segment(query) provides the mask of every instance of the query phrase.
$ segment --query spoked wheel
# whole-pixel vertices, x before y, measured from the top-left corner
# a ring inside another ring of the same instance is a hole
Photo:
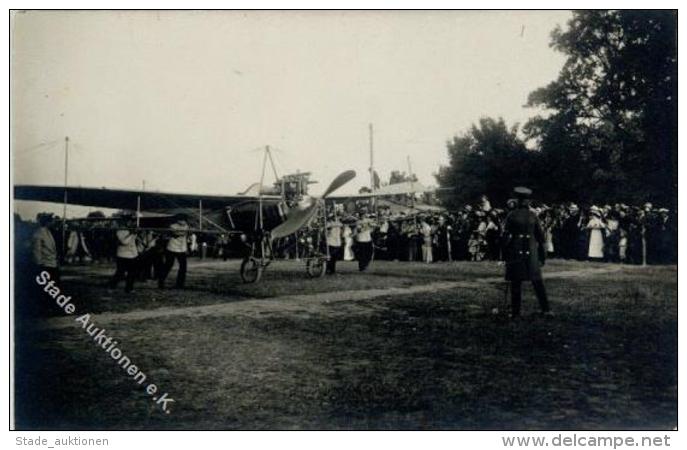
[[[240,271],[241,277],[244,283],[254,283],[260,280],[263,270],[263,268],[259,260],[253,257],[248,257],[242,262]]]
[[[312,278],[318,278],[324,276],[326,269],[326,258],[322,257],[309,258],[306,264],[306,268],[308,276]]]

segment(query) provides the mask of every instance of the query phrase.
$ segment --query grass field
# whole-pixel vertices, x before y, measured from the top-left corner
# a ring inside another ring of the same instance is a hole
[[[139,285],[131,296],[104,287],[112,267],[94,266],[67,269],[62,289],[72,297],[79,313],[90,312],[119,342],[122,349],[159,388],[175,399],[171,414],[164,414],[145,392],[70,318],[59,318],[60,311],[52,305],[49,319],[37,319],[33,328],[21,323],[16,348],[16,424],[19,429],[638,429],[671,429],[677,426],[677,269],[673,267],[633,267],[552,260],[544,269],[555,317],[539,317],[531,289],[525,288],[523,320],[509,321],[500,267],[493,263],[451,263],[435,264],[376,262],[368,273],[359,274],[353,263],[340,264],[340,275],[310,280],[298,262],[280,262],[270,267],[259,285],[240,284],[237,261],[192,263],[189,268],[188,290],[157,290],[152,282]],[[18,290],[17,301],[30,300]]]

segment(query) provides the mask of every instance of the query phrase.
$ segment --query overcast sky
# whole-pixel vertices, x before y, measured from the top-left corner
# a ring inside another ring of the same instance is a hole
[[[523,107],[529,92],[555,79],[565,59],[549,47],[551,30],[558,24],[564,26],[571,14],[562,11],[480,12],[43,12],[16,13],[12,24],[13,142],[15,184],[63,184],[63,139],[67,134],[72,141],[68,178],[71,185],[140,188],[145,179],[146,189],[178,192],[235,194],[260,178],[261,153],[257,149],[269,144],[279,150],[275,154],[278,172],[312,171],[321,191],[338,172],[353,168],[359,175],[344,192],[354,192],[369,181],[368,123],[374,123],[375,167],[384,181],[392,169],[407,171],[407,156],[423,184],[436,184],[433,174],[447,160],[445,142],[484,116],[504,118],[508,124],[522,123],[538,111]]]

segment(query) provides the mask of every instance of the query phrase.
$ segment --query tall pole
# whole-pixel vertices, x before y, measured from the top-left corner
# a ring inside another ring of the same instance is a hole
[[[65,138],[64,169],[64,183],[63,206],[62,236],[62,253],[64,258],[66,247],[66,228],[68,195],[67,191],[68,183],[68,166],[69,144],[69,138],[67,135]]]
[[[265,173],[266,167],[268,159],[267,159],[270,152],[268,144],[265,148],[265,152],[263,158],[262,168],[260,181],[259,186],[259,208],[258,212],[259,224],[259,229],[262,230],[263,228],[263,200],[262,195]]]
[[[413,183],[412,180],[412,171],[411,160],[409,155],[407,155],[408,176],[408,178],[412,181],[410,182]],[[414,184],[410,184],[412,188],[414,188]]]
[[[374,160],[374,142],[373,135],[374,131],[372,122],[369,125],[369,140],[370,162],[370,188],[373,195],[371,199],[372,203],[373,211],[377,212],[376,211],[376,199],[374,195],[375,193],[375,183]]]
[[[136,227],[139,228],[140,227],[141,207],[141,197],[139,194],[137,197],[137,206],[136,223]],[[145,192],[145,179],[143,179],[142,182],[142,192]]]
[[[370,188],[373,193],[375,189],[374,180],[374,157],[373,134],[373,125],[371,122],[369,125],[369,141],[370,163]]]
[[[411,160],[409,155],[407,155],[408,177],[410,181],[411,185],[411,194],[410,192],[411,200],[411,209],[413,213],[414,221],[414,223],[417,223],[415,212],[415,201],[414,182],[412,181],[413,177],[412,172]]]
[[[203,210],[202,199],[199,199],[199,228],[202,232],[203,226]]]
[[[139,194],[137,197],[137,202],[136,221],[136,228],[138,228],[140,227],[141,207],[141,197]]]
[[[65,139],[64,165],[64,188],[63,219],[66,219],[67,206],[68,198],[67,190],[68,184],[68,166],[69,144],[69,138],[68,135]]]
[[[646,268],[647,262],[647,252],[646,231],[646,227],[645,223],[642,223],[641,227],[641,231],[642,253],[642,266]]]

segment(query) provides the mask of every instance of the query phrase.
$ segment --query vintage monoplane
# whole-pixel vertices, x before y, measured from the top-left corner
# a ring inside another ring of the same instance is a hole
[[[343,172],[333,180],[320,198],[307,196],[307,186],[310,182],[308,173],[299,173],[278,178],[272,187],[264,185],[264,175],[269,153],[267,148],[260,182],[241,194],[223,195],[184,194],[152,191],[62,186],[18,185],[14,186],[14,199],[47,202],[135,211],[137,219],[141,217],[143,212],[173,216],[181,213],[192,219],[190,232],[239,236],[248,250],[241,265],[241,277],[246,282],[257,282],[261,277],[262,273],[279,252],[277,246],[288,241],[288,237],[307,229],[306,249],[302,249],[300,260],[305,262],[308,275],[314,277],[323,275],[328,254],[324,242],[324,199],[356,176],[353,170]],[[142,231],[152,229],[144,227],[138,219],[135,227]]]

